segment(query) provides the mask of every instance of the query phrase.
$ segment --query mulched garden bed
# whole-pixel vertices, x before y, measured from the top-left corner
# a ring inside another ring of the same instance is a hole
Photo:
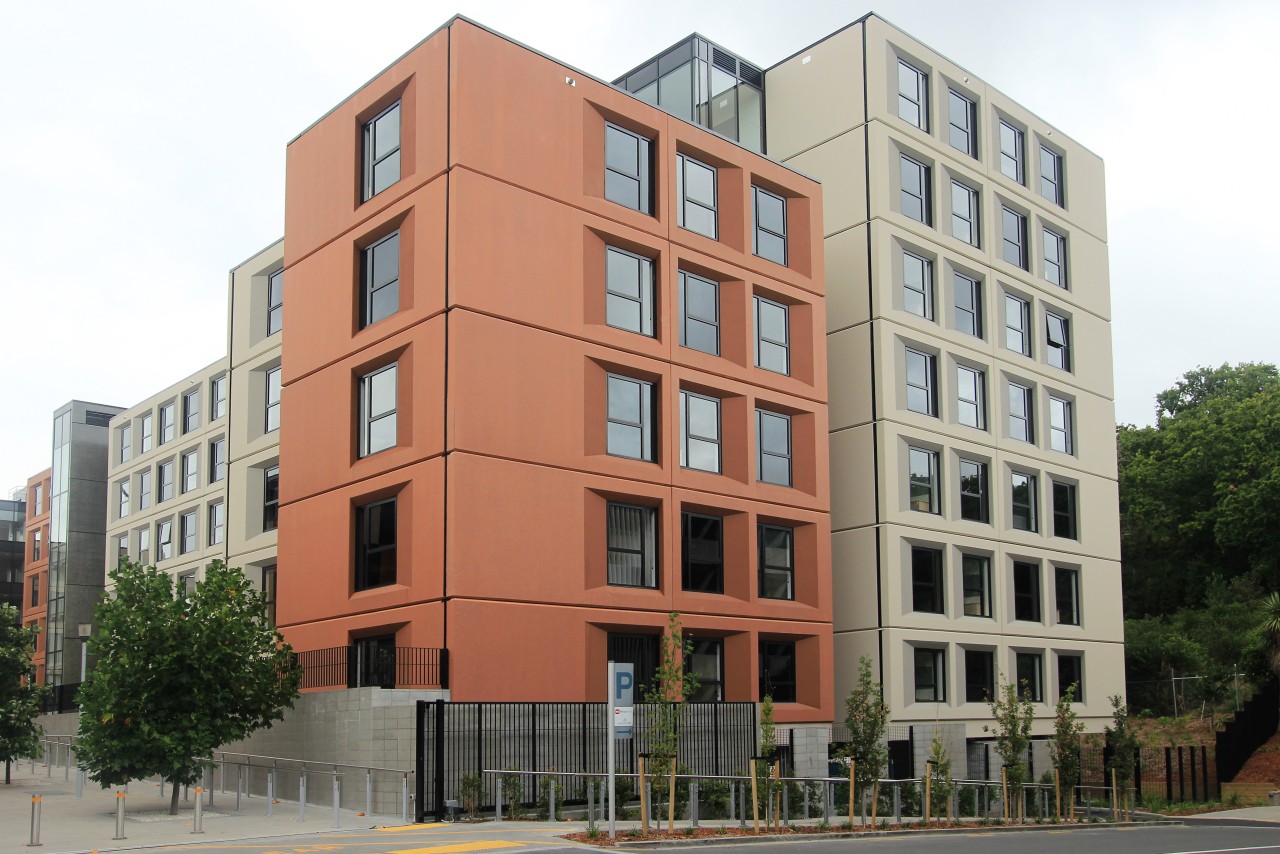
[[[680,828],[673,832],[652,829],[649,834],[643,835],[630,829],[618,831],[616,840],[609,840],[607,829],[602,829],[593,835],[588,832],[565,833],[560,837],[571,841],[603,847],[611,847],[620,842],[675,842],[707,838],[808,836],[826,834],[868,833],[890,831],[918,831],[940,829],[982,830],[1006,826],[996,822],[985,824],[973,822],[947,822],[925,825],[914,823],[904,824],[882,824],[851,827],[847,824],[834,824],[824,827],[816,825],[770,828],[762,826],[758,834],[750,827],[727,826],[723,827]],[[1030,822],[1024,825],[1010,824],[1010,828],[1050,827],[1052,823],[1037,824]],[[1089,824],[1077,822],[1072,824],[1062,823],[1059,827],[1081,827]]]

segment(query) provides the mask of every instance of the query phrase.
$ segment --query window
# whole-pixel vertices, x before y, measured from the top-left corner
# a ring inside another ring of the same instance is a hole
[[[993,652],[984,650],[965,650],[965,678],[966,702],[976,702],[985,703],[995,696],[995,669]]]
[[[43,512],[43,483],[37,483],[33,489],[33,500],[32,498],[33,509],[32,516],[40,516]]]
[[[1036,504],[1036,476],[1018,472],[1012,472],[1011,477],[1011,500],[1013,528],[1034,533],[1038,530],[1038,516]]]
[[[1050,395],[1049,401],[1050,421],[1050,445],[1053,450],[1066,454],[1073,454],[1073,446],[1072,406],[1070,402]]]
[[[367,327],[396,313],[399,307],[399,232],[395,231],[363,249],[361,253],[361,328]]]
[[[653,436],[654,432],[653,387],[649,382],[611,374],[607,374],[608,411],[607,436],[607,452],[612,455],[647,461],[655,461]]]
[[[188,433],[198,428],[200,421],[200,389],[196,388],[185,393],[182,398],[183,410],[183,434]]]
[[[208,506],[208,544],[212,546],[220,544],[224,541],[225,531],[225,505],[221,500]]]
[[[169,460],[158,464],[157,469],[158,491],[158,503],[171,500],[174,494],[174,462]]]
[[[952,236],[965,243],[976,247],[979,246],[979,200],[978,191],[953,179],[951,183],[952,217]]]
[[[760,640],[759,645],[759,665],[760,681],[759,700],[769,695],[775,703],[788,702],[796,702],[797,695],[796,684],[796,666],[795,643],[787,641],[768,641]]]
[[[140,420],[140,453],[146,453],[151,450],[153,437],[153,421],[151,413],[145,413]]]
[[[1010,381],[1009,386],[1009,429],[1011,438],[1031,443],[1034,443],[1033,409],[1032,389]]]
[[[366,457],[394,447],[397,442],[397,362],[377,370],[360,378],[360,457]]]
[[[690,650],[685,657],[685,671],[698,677],[698,687],[688,698],[690,702],[723,702],[723,640],[716,638],[686,638]]]
[[[150,507],[152,503],[152,472],[148,469],[139,473],[138,480],[138,506],[139,510],[144,510]]]
[[[898,64],[898,114],[901,119],[922,130],[928,131],[927,99],[928,95],[928,79],[925,73],[900,58]]]
[[[182,454],[180,459],[182,484],[180,491],[184,494],[198,488],[198,450],[192,450]]]
[[[277,581],[276,565],[272,564],[262,567],[262,593],[267,612],[268,620],[271,626],[276,626]]]
[[[265,379],[266,385],[265,432],[269,433],[278,430],[280,425],[281,375],[281,368],[277,366],[266,371]]]
[[[985,372],[961,365],[957,369],[958,420],[961,424],[982,430],[986,430],[985,415]]]
[[[1021,562],[1013,562],[1014,586],[1014,619],[1020,621],[1039,622],[1041,618],[1041,606],[1039,566],[1033,563]]]
[[[1043,702],[1043,676],[1042,672],[1043,662],[1042,654],[1034,653],[1016,653],[1016,671],[1021,694],[1028,695],[1033,702]]]
[[[908,450],[909,486],[909,508],[914,511],[936,514],[940,513],[938,474],[938,452],[911,447]]]
[[[118,430],[119,442],[119,462],[122,463],[129,461],[132,455],[132,423],[126,423]],[[35,515],[39,515],[40,511],[38,508]]]
[[[1041,195],[1055,204],[1062,206],[1064,202],[1062,180],[1062,156],[1042,145],[1040,151]]]
[[[717,169],[679,153],[677,157],[677,226],[703,235],[713,240],[717,239]]]
[[[765,410],[756,409],[756,426],[758,453],[758,479],[763,482],[784,486],[791,486],[792,481],[791,458],[791,417]]]
[[[926,225],[931,225],[930,196],[930,167],[905,155],[900,155],[901,185],[901,212],[909,218]]]
[[[185,554],[195,551],[197,547],[197,523],[196,512],[192,510],[181,514],[179,518],[180,535],[179,554]]]
[[[776,525],[760,524],[758,530],[760,561],[759,594],[762,598],[791,600],[795,598],[794,587],[794,536],[791,528]]]
[[[946,702],[945,681],[945,650],[931,647],[915,647],[913,656],[914,664],[915,702]]]
[[[358,591],[394,584],[397,576],[396,560],[397,556],[397,501],[395,497],[356,507],[356,534],[355,543],[356,563],[354,588]]]
[[[363,125],[363,199],[368,200],[398,181],[401,176],[400,152],[401,148],[400,130],[401,118],[401,102],[397,101]]]
[[[906,349],[907,410],[936,417],[936,398],[934,393],[936,374],[936,361],[933,355],[926,354],[910,349]]]
[[[129,558],[129,536],[127,533],[116,536],[117,547],[116,550],[117,560]]]
[[[278,333],[282,328],[283,276],[283,268],[270,274],[267,280],[267,322],[266,327],[268,336]]]
[[[264,475],[263,531],[277,530],[278,525],[279,495],[279,466],[275,465],[265,469]]]
[[[32,562],[41,560],[43,537],[42,529],[35,529],[32,534]]]
[[[1046,314],[1047,326],[1046,338],[1047,348],[1047,360],[1049,365],[1069,372],[1071,368],[1070,325],[1067,319],[1050,312]]]
[[[789,307],[757,295],[753,297],[756,335],[755,366],[789,376]]]
[[[652,143],[650,139],[606,121],[605,130],[605,199],[645,214],[652,214]]]
[[[991,605],[990,560],[986,557],[964,554],[962,558],[962,574],[963,612],[965,616],[989,618],[992,616]]]
[[[159,430],[159,444],[164,444],[172,440],[175,434],[175,427],[176,407],[174,402],[170,402],[161,406],[159,410],[160,421]]]
[[[39,602],[39,575],[32,575],[30,594],[30,607],[37,607]]]
[[[973,100],[953,90],[949,90],[949,141],[951,146],[972,157],[977,157],[976,130],[977,120],[976,105]]]
[[[130,514],[130,481],[127,479],[118,483],[118,515],[122,518]]]
[[[173,557],[173,525],[172,520],[166,520],[157,523],[156,528],[157,558],[160,561],[167,560]]]
[[[1079,579],[1079,570],[1069,568],[1055,567],[1055,597],[1057,617],[1057,622],[1061,624],[1077,626],[1081,625],[1081,619]]]
[[[1027,225],[1025,216],[1006,207],[1002,207],[1003,260],[1022,269],[1028,269],[1028,261],[1026,249],[1027,243]]]
[[[1029,303],[1025,300],[1009,294],[1005,294],[1005,344],[1006,348],[1026,356],[1031,354],[1029,327]]]
[[[981,339],[983,335],[981,287],[977,280],[958,273],[953,273],[953,285],[955,293],[956,321],[957,330]]]
[[[932,297],[933,269],[932,262],[912,253],[904,251],[903,256],[904,309],[910,313],[929,320],[933,319],[933,301]]]
[[[151,531],[149,526],[138,530],[138,542],[139,552],[138,563],[145,565],[149,565],[151,561]]]
[[[228,377],[225,373],[211,380],[211,408],[212,416],[211,420],[217,420],[227,414]]]
[[[1000,152],[1000,170],[1007,177],[1020,184],[1024,183],[1023,173],[1024,132],[1001,119],[999,132]]]
[[[1066,237],[1044,227],[1043,232],[1044,262],[1044,278],[1051,283],[1062,288],[1067,288],[1066,260]]]
[[[989,521],[987,463],[960,458],[959,462],[960,478],[960,510],[962,519],[984,523]]]
[[[1083,677],[1082,656],[1078,655],[1059,654],[1057,658],[1058,664],[1058,691],[1059,697],[1064,696],[1074,687],[1072,694],[1072,703],[1083,703]]]
[[[1077,505],[1076,486],[1072,484],[1051,480],[1052,488],[1053,514],[1053,533],[1056,538],[1078,539],[1077,524]]]
[[[681,427],[680,465],[684,467],[714,473],[721,472],[720,445],[720,403],[718,399],[681,390],[679,399]]]
[[[753,251],[756,255],[784,266],[787,264],[786,241],[787,228],[786,215],[786,199],[759,187],[752,185],[753,205]]]
[[[912,571],[912,608],[913,612],[940,614],[944,613],[944,596],[942,570],[942,554],[939,550],[921,547],[912,547],[911,557]]]
[[[610,632],[607,637],[607,658],[611,661],[631,664],[634,669],[634,685],[639,686],[652,685],[659,660],[659,635],[626,634]]]
[[[723,520],[719,517],[686,512],[682,514],[682,585],[685,590],[713,593],[723,593]]]
[[[609,502],[607,506],[607,580],[609,585],[634,587],[657,588],[656,508]]]
[[[714,355],[719,355],[719,287],[717,282],[689,273],[680,271],[681,324],[680,333],[680,345]]]
[[[606,321],[608,325],[650,337],[654,336],[653,308],[654,304],[654,263],[652,259],[610,246],[606,248]]]
[[[227,458],[226,453],[226,438],[219,438],[210,443],[209,483],[220,482],[226,475]]]

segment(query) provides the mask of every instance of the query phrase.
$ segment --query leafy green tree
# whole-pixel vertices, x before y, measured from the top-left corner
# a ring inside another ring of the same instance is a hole
[[[984,726],[984,731],[993,733],[996,741],[995,749],[1003,764],[1010,794],[1005,813],[1006,822],[1012,817],[1010,804],[1022,803],[1022,787],[1027,782],[1028,768],[1027,758],[1034,715],[1034,706],[1030,690],[1024,681],[1020,697],[1017,686],[1011,683],[1002,684],[989,702],[994,724]]]
[[[202,760],[210,758],[213,750],[280,719],[298,697],[301,673],[289,647],[268,620],[266,602],[240,570],[215,561],[190,596],[165,573],[124,559],[109,575],[115,591],[94,611],[98,630],[89,643],[98,661],[78,694],[81,712],[77,755],[93,780],[106,787],[157,774],[174,785],[170,813],[176,814],[179,787],[199,781]]]
[[[1078,683],[1073,683],[1060,696],[1055,707],[1054,734],[1050,745],[1051,761],[1058,774],[1059,786],[1067,805],[1067,815],[1071,815],[1071,806],[1074,802],[1074,791],[1081,774],[1080,738],[1084,730],[1084,724],[1079,722],[1073,706],[1075,695],[1079,688]]]
[[[0,604],[0,757],[5,761],[5,784],[11,783],[11,762],[19,757],[34,755],[39,747],[40,730],[33,721],[40,712],[40,704],[46,689],[36,685],[36,673],[32,658],[38,631],[36,627],[21,627],[19,609],[7,604]]]
[[[757,760],[754,764],[757,786],[757,792],[767,806],[772,803],[775,787],[771,772],[770,762],[777,750],[776,727],[774,720],[774,705],[771,695],[766,695],[761,702],[759,735],[758,756],[766,758]],[[768,816],[768,806],[763,813]]]
[[[864,793],[868,785],[876,787],[885,767],[888,757],[887,745],[884,738],[889,714],[889,710],[883,699],[883,688],[881,683],[874,680],[872,673],[872,661],[867,655],[859,658],[859,670],[857,684],[846,699],[845,722],[850,734],[850,740],[845,753],[854,764],[855,785]]]
[[[1261,620],[1260,629],[1266,639],[1270,667],[1275,674],[1280,676],[1280,593],[1272,592],[1261,602]]]
[[[1129,709],[1121,696],[1115,695],[1109,698],[1113,711],[1113,719],[1112,724],[1104,728],[1104,736],[1109,755],[1106,764],[1107,773],[1114,771],[1117,783],[1123,793],[1127,792],[1135,767],[1135,755],[1141,747],[1140,738],[1129,724]],[[1122,793],[1122,799],[1128,797]]]
[[[652,771],[655,796],[663,803],[677,772],[676,767],[680,726],[687,708],[688,698],[696,691],[700,681],[696,673],[685,666],[685,658],[692,653],[692,642],[684,638],[679,612],[670,612],[667,629],[660,641],[659,660],[652,683],[642,689],[645,702],[650,705],[647,730],[650,759],[648,765]]]
[[[929,761],[930,787],[930,812],[936,822],[940,822],[947,809],[953,787],[951,771],[951,760],[939,727],[935,727]]]

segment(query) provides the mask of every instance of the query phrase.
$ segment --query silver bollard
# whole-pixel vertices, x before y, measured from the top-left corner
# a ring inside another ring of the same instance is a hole
[[[556,821],[556,801],[555,797],[556,793],[556,782],[554,778],[550,778],[548,790],[549,795],[548,808],[548,821]]]
[[[159,786],[159,797],[163,799],[165,792],[165,779],[161,776]]]
[[[365,814],[367,816],[372,814],[372,774],[371,769],[366,769],[365,782],[366,807]]]
[[[503,798],[503,791],[502,782],[503,778],[499,776],[496,789],[495,808],[495,823],[501,823],[503,820],[502,816]]]
[[[408,775],[406,772],[402,777],[402,821],[408,823],[409,809],[409,786]]]
[[[747,788],[747,783],[743,782],[739,782],[739,821],[740,827],[746,828]]]
[[[237,765],[236,772],[236,796],[235,811],[238,815],[242,810],[241,804],[242,786],[244,775],[242,766]]]
[[[195,789],[196,797],[194,806],[193,829],[192,834],[203,834],[202,824],[203,812],[203,790],[200,786]]]
[[[698,820],[698,780],[691,780],[689,784],[689,802],[690,826],[695,829],[699,827]]]
[[[831,805],[832,795],[830,781],[823,781],[823,821],[829,824],[831,815]]]
[[[595,785],[594,780],[588,779],[586,785],[588,831],[595,829],[595,813],[594,809],[595,805],[594,801]]]
[[[893,804],[895,824],[901,824],[901,789],[900,784],[895,782],[893,794]]]
[[[729,803],[728,807],[729,819],[730,823],[735,818],[737,809],[736,800],[737,783],[731,781],[729,784]]]
[[[305,822],[306,794],[306,771],[304,770],[299,773],[299,812],[297,822]]]
[[[116,791],[116,835],[112,840],[123,840],[127,838],[124,833],[125,811],[125,800],[127,796],[127,792]]]
[[[36,795],[31,798],[32,809],[29,847],[37,847],[41,846],[40,838],[41,822],[42,800],[41,796]]]
[[[68,744],[64,750],[64,781],[69,781],[70,777],[71,761],[71,753],[70,744]]]
[[[75,797],[78,799],[83,799],[83,789],[85,778],[85,773],[84,769],[80,768],[77,770],[76,787],[76,793]]]
[[[332,783],[332,792],[333,828],[341,828],[340,815],[340,774],[334,772]]]
[[[267,802],[266,811],[266,815],[270,818],[273,814],[274,794],[275,786],[276,770],[274,767],[268,771],[267,778],[267,794],[266,798]]]

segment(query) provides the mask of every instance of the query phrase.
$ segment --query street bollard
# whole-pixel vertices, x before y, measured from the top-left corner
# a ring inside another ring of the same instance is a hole
[[[163,798],[165,794],[165,781],[163,777],[161,777],[159,785],[159,797]]]
[[[831,816],[831,796],[830,781],[823,780],[823,822],[829,824]]]
[[[41,822],[42,800],[41,796],[32,796],[31,802],[32,808],[29,847],[37,847],[41,846],[40,838]]]
[[[744,782],[739,782],[739,827],[746,828],[747,799],[746,790],[748,785]]]
[[[402,775],[402,821],[408,824],[409,808],[409,785],[408,772]]]
[[[112,840],[120,840],[127,839],[124,832],[125,812],[125,801],[127,794],[118,790],[115,794],[116,798],[116,835]]]
[[[787,827],[791,827],[791,822],[789,814],[789,786],[783,783],[782,794],[782,820]]]
[[[81,768],[77,768],[76,789],[76,793],[75,797],[78,799],[83,799],[83,789],[85,778],[85,770]]]
[[[730,782],[729,787],[729,808],[728,810],[730,823],[736,816],[736,792],[737,786],[736,782]]]
[[[586,786],[588,831],[593,831],[595,827],[594,798],[594,793],[595,789],[593,780],[588,779]]]
[[[895,824],[901,824],[901,788],[899,783],[894,783],[893,804]]]
[[[698,810],[698,780],[691,780],[689,784],[689,811],[691,827],[696,829],[699,825]]]
[[[235,811],[238,815],[242,811],[241,802],[243,776],[243,768],[237,764],[236,773],[236,796]]]
[[[204,778],[208,785],[206,790],[207,792],[207,801],[206,806],[212,808],[214,805],[214,788],[212,778],[212,769],[207,767],[206,766]]]
[[[306,770],[299,772],[299,812],[297,822],[305,822],[306,794]]]
[[[503,778],[499,776],[497,784],[495,803],[495,823],[501,823],[503,820],[502,816],[503,798],[503,791],[502,782]]]
[[[548,819],[553,822],[556,821],[556,782],[554,778],[550,778],[548,790],[549,795],[548,804]]]
[[[193,828],[192,834],[203,834],[202,824],[203,814],[203,790],[200,786],[195,789],[196,797],[194,805]]]
[[[64,751],[64,781],[69,781],[70,777],[71,761],[71,751],[69,743]]]
[[[224,756],[220,761],[219,766],[219,787],[222,792],[225,793],[225,774],[226,760]]]
[[[366,807],[365,814],[367,816],[372,814],[372,774],[371,769],[366,769],[365,782]]]
[[[274,767],[269,770],[267,775],[266,812],[266,817],[272,817],[273,811],[275,788],[276,770]]]
[[[334,772],[332,783],[332,803],[334,828],[341,828],[340,815],[340,774]]]

